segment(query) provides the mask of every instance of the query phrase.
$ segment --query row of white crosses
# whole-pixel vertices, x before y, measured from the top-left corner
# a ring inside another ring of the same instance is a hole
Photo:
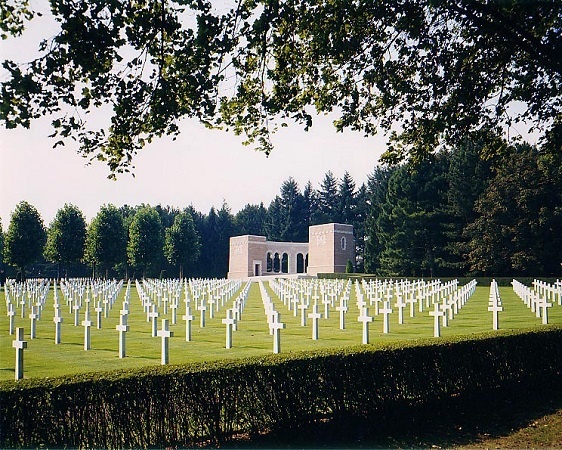
[[[547,303],[548,302],[557,303],[560,307],[562,304],[562,281],[558,280],[553,284],[548,283],[542,280],[534,279],[533,284],[533,289],[538,293],[540,297],[545,299]]]
[[[276,294],[295,317],[298,315],[298,309],[301,309],[301,316],[303,315],[302,306],[307,304],[309,307],[313,300],[320,308],[320,302],[324,308],[324,318],[329,319],[330,308],[333,308],[337,299],[341,296],[344,290],[349,291],[350,282],[346,282],[341,280],[303,280],[277,279],[270,281],[270,286]]]
[[[266,316],[270,334],[273,336],[273,353],[281,353],[281,337],[280,330],[285,328],[285,324],[280,321],[280,313],[276,310],[273,302],[262,281],[259,281],[260,293]]]
[[[17,283],[12,280],[7,280],[4,291],[9,321],[9,334],[16,334],[16,338],[11,345],[16,349],[15,380],[22,379],[24,371],[23,356],[23,351],[28,347],[28,343],[24,339],[24,327],[19,327],[14,330],[14,318],[18,304],[24,319],[26,310],[30,310],[29,315],[30,322],[30,339],[36,339],[37,321],[41,320],[50,286],[50,280],[28,280],[23,283]],[[55,344],[61,343],[61,324],[63,321],[61,313],[56,281],[53,280],[54,296],[54,306],[55,314],[53,321],[55,324]],[[85,320],[81,323],[85,328],[84,347],[86,351],[90,348],[90,330],[91,322],[89,319],[89,309],[86,309]],[[68,293],[73,290],[75,281],[65,282],[64,287],[61,291]],[[12,299],[16,300],[15,307]]]
[[[546,287],[547,283],[541,282],[538,280],[534,280],[533,285],[533,289],[514,279],[511,283],[514,291],[529,309],[534,313],[536,317],[542,319],[542,324],[548,324],[548,309],[554,305],[548,301],[551,289],[552,285],[549,285],[548,290]],[[558,282],[554,286],[554,290],[556,290]],[[550,298],[554,300],[555,296],[551,296]]]
[[[233,302],[233,307],[226,310],[226,318],[222,319],[222,324],[226,325],[226,336],[225,349],[231,349],[233,345],[233,331],[237,330],[238,323],[241,319],[246,303],[251,285],[248,281],[247,283]]]
[[[307,327],[307,318],[312,320],[312,340],[318,340],[319,336],[319,328],[320,318],[328,319],[330,316],[330,308],[334,308],[340,313],[340,328],[345,330],[345,315],[348,310],[348,303],[350,295],[351,281],[346,282],[341,280],[303,280],[275,279],[268,282],[274,292],[283,302],[287,308],[296,317],[300,309],[301,326]],[[320,302],[323,306],[323,313],[319,312]],[[339,299],[339,306],[335,305]],[[308,309],[313,311],[307,314]]]
[[[391,302],[395,296],[397,301],[396,305],[399,311],[398,318],[398,323],[402,325],[404,316],[403,311],[409,305],[410,317],[415,317],[416,303],[420,313],[427,309],[444,297],[451,295],[457,289],[458,281],[454,280],[444,284],[439,280],[433,280],[428,282],[420,280],[415,281],[405,280],[362,280],[361,287],[369,301],[370,305],[375,305],[375,312],[379,304],[382,305],[385,300]]]
[[[89,317],[90,311],[90,304],[94,304],[94,309],[97,317],[96,326],[99,330],[101,326],[102,311],[104,319],[108,317],[115,303],[123,285],[123,281],[107,280],[72,279],[70,280],[61,280],[60,287],[62,294],[70,313],[74,313],[74,326],[80,326],[80,314],[83,308],[85,308]]]
[[[434,317],[434,337],[440,337],[440,328],[441,322],[444,327],[448,327],[448,322],[454,318],[464,306],[468,300],[474,293],[477,283],[474,279],[468,283],[442,298],[442,308],[440,308],[440,304],[438,300],[433,304],[434,308],[429,314]],[[444,292],[448,292],[447,288]]]
[[[162,364],[168,364],[169,358],[169,338],[173,336],[173,332],[169,328],[169,319],[162,319],[162,330],[157,330],[157,322],[160,308],[165,316],[171,311],[173,325],[177,324],[177,311],[179,307],[179,300],[183,292],[185,307],[185,313],[182,317],[186,324],[185,341],[192,341],[192,323],[195,319],[193,311],[200,311],[200,327],[204,328],[206,324],[206,317],[208,311],[210,320],[232,299],[232,308],[227,309],[226,316],[221,322],[226,325],[226,348],[232,348],[232,332],[236,330],[247,300],[250,284],[249,282],[242,288],[242,280],[207,279],[175,280],[154,280],[146,279],[141,282],[137,281],[135,286],[147,317],[147,322],[151,323],[153,337],[158,336],[162,338]],[[234,294],[239,291],[239,295],[233,300]]]
[[[499,312],[502,312],[503,310],[501,299],[500,297],[498,285],[495,279],[493,279],[490,285],[489,302],[488,307],[488,311],[493,312],[493,330],[499,330]]]
[[[417,303],[419,313],[434,306],[429,315],[434,317],[434,337],[440,337],[441,324],[446,327],[473,294],[476,287],[476,281],[474,280],[464,286],[459,287],[456,279],[443,284],[440,280],[434,280],[427,282],[420,280],[415,281],[403,280],[392,281],[388,280],[364,280],[360,283],[356,281],[356,294],[362,302],[360,306],[364,307],[365,303],[360,295],[362,290],[369,299],[369,305],[375,305],[375,315],[383,314],[383,333],[389,333],[390,323],[390,316],[393,312],[392,307],[392,301],[396,298],[395,306],[398,312],[398,324],[404,324],[404,310],[409,307],[410,317],[415,317],[416,303]],[[366,314],[362,314],[360,321],[370,322]],[[364,325],[364,341],[368,339],[366,325]]]
[[[27,280],[24,282],[18,282],[8,279],[5,284],[5,295],[6,309],[9,320],[9,335],[15,334],[15,317],[19,307],[22,320],[29,316],[30,321],[31,339],[36,338],[36,321],[41,319],[42,312],[45,306],[47,295],[49,291],[50,284],[50,280],[40,279]]]
[[[84,328],[84,349],[88,351],[91,347],[90,291],[94,300],[98,297],[98,306],[96,307],[98,328],[101,328],[101,311],[104,310],[106,318],[116,300],[124,282],[103,282],[82,279],[78,280],[62,280],[60,290],[71,312],[75,312],[75,326],[78,326],[77,312],[85,305],[84,319],[81,324]],[[15,310],[11,298],[21,298],[25,301],[20,305],[22,309],[37,298],[42,311],[49,289],[49,281],[40,280],[38,289],[28,280],[25,284],[17,284],[9,279],[5,290],[8,315]],[[128,282],[123,307],[120,311],[120,321],[116,328],[119,333],[119,357],[123,359],[126,355],[126,343],[125,336],[129,329],[127,322],[129,312],[130,290],[131,286]],[[16,349],[16,367],[15,374],[17,380],[23,378],[23,350],[27,347],[27,343],[24,339],[24,328],[13,329],[13,315],[11,315],[10,334],[17,334],[12,346]],[[248,294],[250,283],[248,283],[236,299],[233,306],[229,311],[227,319],[232,316],[232,320],[227,322],[227,349],[231,346],[232,336],[229,332],[229,326],[235,325],[240,319]],[[169,364],[169,338],[173,336],[173,332],[169,329],[168,320],[163,318],[161,330],[155,331],[154,335],[162,338],[162,349],[161,364]],[[55,316],[53,320],[55,324],[55,343],[59,344],[61,340],[61,325],[63,321],[56,281],[54,284],[54,304]],[[223,280],[213,283],[206,280],[202,283],[208,285],[218,284],[227,286],[216,299],[221,304],[240,287],[241,281],[229,282]],[[35,307],[31,305],[31,339],[35,338],[35,321],[41,317],[35,311]],[[144,293],[137,282],[140,298],[144,297]],[[188,288],[186,283],[186,307],[189,302]],[[197,287],[191,286],[191,292],[197,291]],[[100,306],[103,297],[105,308]],[[190,315],[187,309],[185,315]],[[26,299],[26,292],[30,293]]]
[[[96,314],[96,329],[102,329],[102,311],[104,317],[107,318],[117,299],[123,286],[123,280],[108,280],[72,279],[70,280],[61,280],[60,287],[62,294],[70,313],[74,313],[74,326],[82,325],[84,328],[84,350],[91,350],[91,329],[93,325],[91,318],[91,304],[96,305],[92,308]],[[54,285],[54,298],[53,303],[55,314],[53,321],[55,324],[55,344],[61,343],[61,324],[63,321],[60,310],[61,308],[56,282]],[[125,302],[128,304],[130,292],[130,284],[128,284]],[[84,320],[80,321],[80,315],[83,310]]]
[[[416,309],[420,312],[433,307],[429,314],[434,317],[434,336],[440,337],[441,324],[446,327],[473,294],[476,287],[475,279],[463,287],[458,287],[458,280],[453,280],[443,284],[440,280],[424,281],[394,280],[363,280],[354,283],[358,312],[357,320],[362,323],[362,343],[369,344],[369,324],[373,322],[375,316],[382,315],[382,332],[387,335],[390,331],[390,317],[396,306],[398,324],[404,324],[405,309],[409,309],[410,317],[415,317]],[[348,311],[351,282],[338,280],[279,280],[270,281],[270,286],[287,307],[296,317],[297,309],[301,309],[301,325],[306,327],[306,317],[312,319],[312,339],[318,339],[318,325],[321,318],[329,318],[330,307],[334,307],[338,297],[340,302],[336,309],[340,314],[340,329],[345,329],[345,315]],[[320,313],[318,309],[320,302],[324,307],[324,314]],[[374,307],[374,316],[369,315],[369,307]],[[314,311],[307,316],[305,312],[310,308]],[[310,307],[311,299],[314,304]]]
[[[121,289],[123,282],[109,281],[94,281],[79,279],[81,280],[63,280],[61,283],[61,292],[71,312],[74,312],[74,326],[78,326],[81,324],[84,328],[84,349],[88,351],[91,347],[91,333],[90,329],[93,325],[90,314],[90,291],[95,299],[99,292],[108,304],[108,309],[112,306]],[[53,281],[53,304],[54,314],[53,321],[55,325],[55,344],[60,344],[62,340],[62,324],[63,320],[61,311],[62,305],[61,305],[56,281]],[[42,316],[32,309],[30,314],[31,324],[31,330],[30,335],[31,339],[35,338],[36,320],[40,320]],[[97,329],[101,328],[101,309],[100,304],[101,300],[98,300],[98,306],[94,309],[98,312]],[[81,323],[79,318],[82,308],[84,311],[84,319]]]

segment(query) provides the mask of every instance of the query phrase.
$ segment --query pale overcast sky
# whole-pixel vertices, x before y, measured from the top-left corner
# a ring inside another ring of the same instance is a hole
[[[104,164],[96,162],[90,165],[70,147],[52,148],[53,141],[47,137],[50,131],[47,121],[35,124],[31,130],[0,130],[0,158],[2,165],[0,180],[0,215],[5,232],[12,212],[19,201],[26,200],[38,209],[47,225],[64,203],[73,203],[83,211],[89,222],[103,203],[136,205],[142,203],[187,207],[191,204],[199,211],[207,213],[212,206],[220,208],[224,199],[235,213],[246,205],[263,203],[266,207],[278,192],[282,182],[292,176],[302,189],[309,179],[316,189],[329,169],[339,179],[347,169],[359,186],[374,169],[384,148],[381,138],[364,138],[358,133],[336,133],[328,120],[323,120],[307,133],[295,127],[281,130],[274,138],[275,150],[267,159],[264,154],[241,145],[241,139],[225,132],[207,130],[196,122],[183,122],[182,133],[176,141],[164,138],[145,148],[135,159],[135,178],[127,174],[120,175],[116,181],[107,180],[108,170]]]
[[[166,138],[158,140],[144,149],[134,160],[135,178],[127,174],[120,175],[117,181],[107,180],[108,168],[102,163],[95,162],[90,166],[71,146],[52,148],[54,141],[47,136],[52,132],[49,117],[35,122],[30,130],[20,129],[10,130],[0,127],[0,215],[4,232],[8,226],[11,214],[20,201],[26,200],[37,208],[47,226],[64,203],[73,203],[83,211],[89,222],[103,204],[112,203],[116,205],[159,204],[183,208],[192,204],[199,211],[207,213],[212,206],[219,208],[225,200],[234,214],[246,205],[263,203],[267,207],[286,178],[293,177],[302,189],[309,179],[317,189],[325,174],[330,169],[339,180],[347,169],[359,186],[373,170],[384,147],[383,137],[365,138],[360,134],[351,132],[336,133],[328,117],[317,118],[311,131],[305,132],[297,124],[281,130],[272,138],[276,148],[269,157],[241,144],[242,139],[226,132],[207,129],[196,121],[185,120],[181,126],[182,133],[176,141]],[[9,59],[23,62],[35,57],[38,40],[54,35],[56,28],[47,18],[48,8],[43,0],[35,0],[30,4],[43,12],[43,17],[32,22],[23,38],[0,42],[0,60]]]

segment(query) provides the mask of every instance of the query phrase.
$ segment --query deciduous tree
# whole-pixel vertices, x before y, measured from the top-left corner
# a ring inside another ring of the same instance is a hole
[[[163,251],[163,230],[161,220],[159,215],[155,208],[148,206],[144,206],[139,208],[133,217],[129,229],[129,237],[127,247],[127,255],[129,264],[141,270],[144,277],[148,268],[159,259]]]
[[[192,216],[189,212],[181,212],[175,216],[172,226],[165,230],[165,242],[164,253],[169,262],[174,265],[179,265],[179,275],[182,279],[184,275],[184,268],[190,270],[197,261],[199,257],[200,248],[199,237],[196,231]]]
[[[17,268],[22,279],[25,278],[25,267],[41,258],[46,239],[46,234],[42,218],[36,208],[25,201],[21,201],[16,207],[12,214],[9,226],[5,237],[4,246],[4,258],[7,263]]]
[[[47,239],[44,251],[45,260],[55,263],[59,266],[58,275],[60,279],[60,264],[66,264],[77,263],[83,258],[86,234],[86,222],[83,214],[78,207],[71,204],[65,204],[64,207],[58,210],[54,219],[47,231]]]
[[[84,255],[84,260],[92,265],[93,276],[95,276],[97,267],[101,267],[105,268],[105,276],[109,276],[109,269],[126,260],[126,254],[127,238],[122,216],[120,212],[115,206],[111,205],[103,205],[88,227],[86,235]]]

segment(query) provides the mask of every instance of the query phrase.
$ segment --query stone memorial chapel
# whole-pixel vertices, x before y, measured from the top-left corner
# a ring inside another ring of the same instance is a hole
[[[248,235],[231,237],[230,242],[229,267],[228,278],[233,279],[282,274],[299,274],[315,276],[319,273],[344,273],[348,259],[355,265],[355,245],[352,225],[330,223],[309,227],[309,243],[275,242],[267,241],[265,236]]]

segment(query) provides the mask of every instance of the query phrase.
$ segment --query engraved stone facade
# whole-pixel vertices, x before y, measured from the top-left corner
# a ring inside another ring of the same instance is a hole
[[[266,237],[262,236],[246,235],[230,238],[229,267],[228,279],[235,279],[244,278],[261,274],[260,272],[264,270],[264,256],[266,252]],[[255,264],[258,264],[258,274],[255,273]]]
[[[309,257],[308,274],[315,276],[319,273],[345,273],[347,261],[350,260],[355,266],[355,246],[353,234],[353,226],[349,225],[334,223],[312,226],[309,229]]]

